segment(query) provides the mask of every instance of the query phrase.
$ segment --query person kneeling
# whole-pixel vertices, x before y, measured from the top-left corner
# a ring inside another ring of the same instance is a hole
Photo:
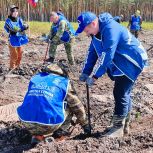
[[[71,124],[73,115],[74,113],[77,119],[75,123],[79,123],[83,129],[85,134],[88,134],[92,128],[88,124],[84,107],[80,100],[78,98],[75,93],[72,89],[69,79],[62,69],[56,64],[52,64],[45,67],[47,68],[43,68],[43,72],[40,72],[31,78],[27,92],[22,105],[17,108],[17,111],[19,118],[27,130],[32,134],[32,138],[31,143],[36,144],[43,140],[49,135],[53,135],[57,137],[60,137],[68,134],[68,130]]]

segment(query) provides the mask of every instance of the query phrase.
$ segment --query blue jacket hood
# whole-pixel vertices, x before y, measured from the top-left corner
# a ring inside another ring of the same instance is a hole
[[[104,31],[103,30],[105,26],[106,25],[112,21],[113,19],[112,15],[106,12],[104,13],[103,13],[98,16],[100,24],[99,23],[100,29],[100,31]]]

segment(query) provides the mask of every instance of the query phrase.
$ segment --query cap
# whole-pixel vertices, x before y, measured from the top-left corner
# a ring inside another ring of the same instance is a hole
[[[138,10],[137,9],[135,14],[137,15],[140,15],[140,11]]]
[[[13,8],[19,9],[16,5],[11,5],[10,8],[10,10],[15,9]]]
[[[77,30],[76,29],[76,34],[83,32],[83,31],[87,25],[88,25],[97,18],[96,14],[95,14],[91,12],[84,12],[80,14],[77,19],[79,26]]]

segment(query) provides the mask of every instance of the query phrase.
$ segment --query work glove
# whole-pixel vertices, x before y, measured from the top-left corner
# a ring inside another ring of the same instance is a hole
[[[48,44],[50,39],[46,38],[45,40],[46,44],[47,42]]]
[[[48,43],[52,43],[52,40],[50,39],[47,40]]]
[[[47,42],[45,43],[52,43],[52,41],[49,36],[47,36],[45,41]]]
[[[86,81],[87,85],[90,87],[94,84],[95,80],[94,78],[88,78]]]
[[[27,30],[29,27],[29,25],[25,23],[24,25],[23,23],[24,29],[25,30]]]
[[[85,82],[89,77],[87,74],[83,73],[82,73],[79,78],[80,81]]]
[[[88,124],[87,124],[83,126],[82,127],[84,131],[85,136],[86,135],[90,135],[91,134],[92,126]]]

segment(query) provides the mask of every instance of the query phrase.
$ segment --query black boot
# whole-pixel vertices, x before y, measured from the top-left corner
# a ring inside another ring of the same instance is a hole
[[[84,131],[84,134],[87,135],[91,135],[91,131],[92,129],[91,125],[87,124],[83,126],[82,127]]]
[[[50,57],[44,62],[48,62],[53,63],[54,61],[54,57]]]

